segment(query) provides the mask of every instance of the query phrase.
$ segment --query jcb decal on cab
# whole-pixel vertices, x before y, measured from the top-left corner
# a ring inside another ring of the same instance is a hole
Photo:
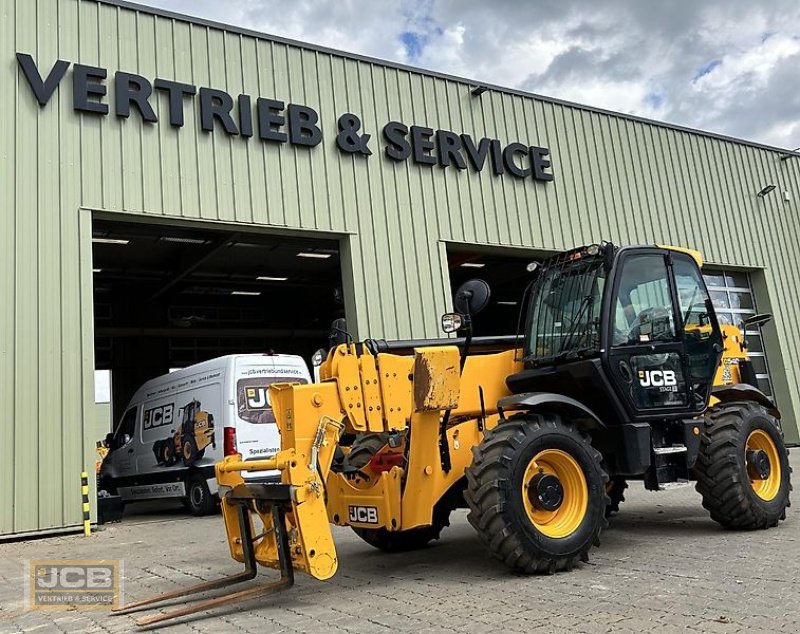
[[[640,385],[643,387],[671,387],[677,385],[677,381],[675,371],[671,370],[647,370],[638,372]]]
[[[377,507],[371,506],[349,506],[349,521],[357,523],[375,524],[379,524],[378,515],[378,511]]]

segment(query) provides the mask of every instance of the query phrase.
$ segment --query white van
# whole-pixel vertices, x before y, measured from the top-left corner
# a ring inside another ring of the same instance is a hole
[[[192,514],[201,515],[215,510],[217,489],[213,465],[225,456],[240,452],[245,460],[273,456],[280,448],[280,437],[268,398],[268,385],[278,382],[307,383],[311,381],[307,365],[301,357],[290,355],[241,354],[217,358],[148,381],[136,392],[117,426],[105,439],[109,451],[100,468],[98,489],[117,494],[126,502],[157,498],[181,498]]]

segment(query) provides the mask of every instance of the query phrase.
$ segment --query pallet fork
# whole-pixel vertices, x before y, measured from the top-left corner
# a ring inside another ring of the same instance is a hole
[[[272,528],[277,549],[280,574],[280,580],[266,585],[261,585],[208,599],[163,613],[146,616],[137,619],[136,624],[140,626],[147,626],[209,610],[220,606],[273,594],[291,587],[294,582],[294,570],[289,550],[289,541],[286,526],[286,514],[285,503],[289,501],[274,499],[271,489],[279,489],[280,493],[285,493],[284,485],[257,485],[263,491],[251,491],[247,485],[242,485],[249,491],[237,490],[230,491],[227,499],[235,503],[240,531],[242,536],[241,543],[245,566],[243,572],[202,583],[179,590],[164,593],[117,608],[113,612],[121,614],[142,610],[168,600],[181,598],[235,585],[254,579],[257,574],[257,565],[255,543],[265,535],[253,536],[249,505],[253,499],[263,506],[266,502],[271,508]],[[247,493],[261,494],[256,497],[250,497]]]
[[[231,586],[254,579],[259,565],[279,570],[281,579],[267,585],[254,587],[207,599],[163,613],[142,617],[137,620],[137,625],[147,626],[209,610],[216,607],[272,594],[293,586],[295,570],[302,570],[320,581],[335,575],[338,563],[325,504],[324,485],[341,429],[341,423],[325,416],[313,428],[305,429],[300,425],[294,426],[283,435],[294,445],[279,452],[275,458],[259,460],[243,461],[240,455],[228,456],[215,467],[227,537],[231,556],[245,565],[242,572],[128,604],[114,610],[118,614],[141,610],[172,599],[177,599]],[[277,472],[281,473],[279,482],[242,478],[242,472]],[[264,529],[261,533],[255,534],[254,517],[259,518]]]

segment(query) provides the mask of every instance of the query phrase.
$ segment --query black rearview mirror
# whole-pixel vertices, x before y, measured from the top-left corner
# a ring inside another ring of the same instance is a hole
[[[750,326],[762,326],[769,322],[772,318],[772,314],[764,313],[760,314],[753,315],[743,320],[742,324],[743,323],[745,327]]]
[[[475,315],[485,309],[489,302],[491,295],[491,291],[488,283],[481,279],[473,279],[466,282],[459,287],[454,297],[454,307],[456,311],[462,315],[469,316]]]

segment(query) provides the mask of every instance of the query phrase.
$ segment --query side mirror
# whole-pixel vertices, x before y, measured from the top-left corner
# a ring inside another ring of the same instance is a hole
[[[113,438],[113,432],[108,432],[103,442],[103,446],[107,448],[110,448],[112,444]]]
[[[745,327],[750,326],[762,326],[769,322],[772,318],[772,315],[767,313],[759,314],[753,315],[747,318],[742,322]]]
[[[457,313],[447,313],[442,316],[441,322],[442,330],[446,333],[451,333],[456,332],[462,328],[464,324],[464,319],[462,315]]]
[[[351,338],[347,330],[347,321],[343,318],[339,318],[334,320],[331,326],[331,330],[329,336],[329,347],[334,348],[341,344],[346,344],[350,342]]]
[[[322,348],[317,350],[312,357],[312,367],[316,368],[320,367],[325,360],[327,356],[327,350]]]
[[[459,287],[454,297],[454,308],[459,314],[472,316],[477,314],[487,307],[491,296],[491,291],[489,286],[483,279],[474,279],[466,282]]]

